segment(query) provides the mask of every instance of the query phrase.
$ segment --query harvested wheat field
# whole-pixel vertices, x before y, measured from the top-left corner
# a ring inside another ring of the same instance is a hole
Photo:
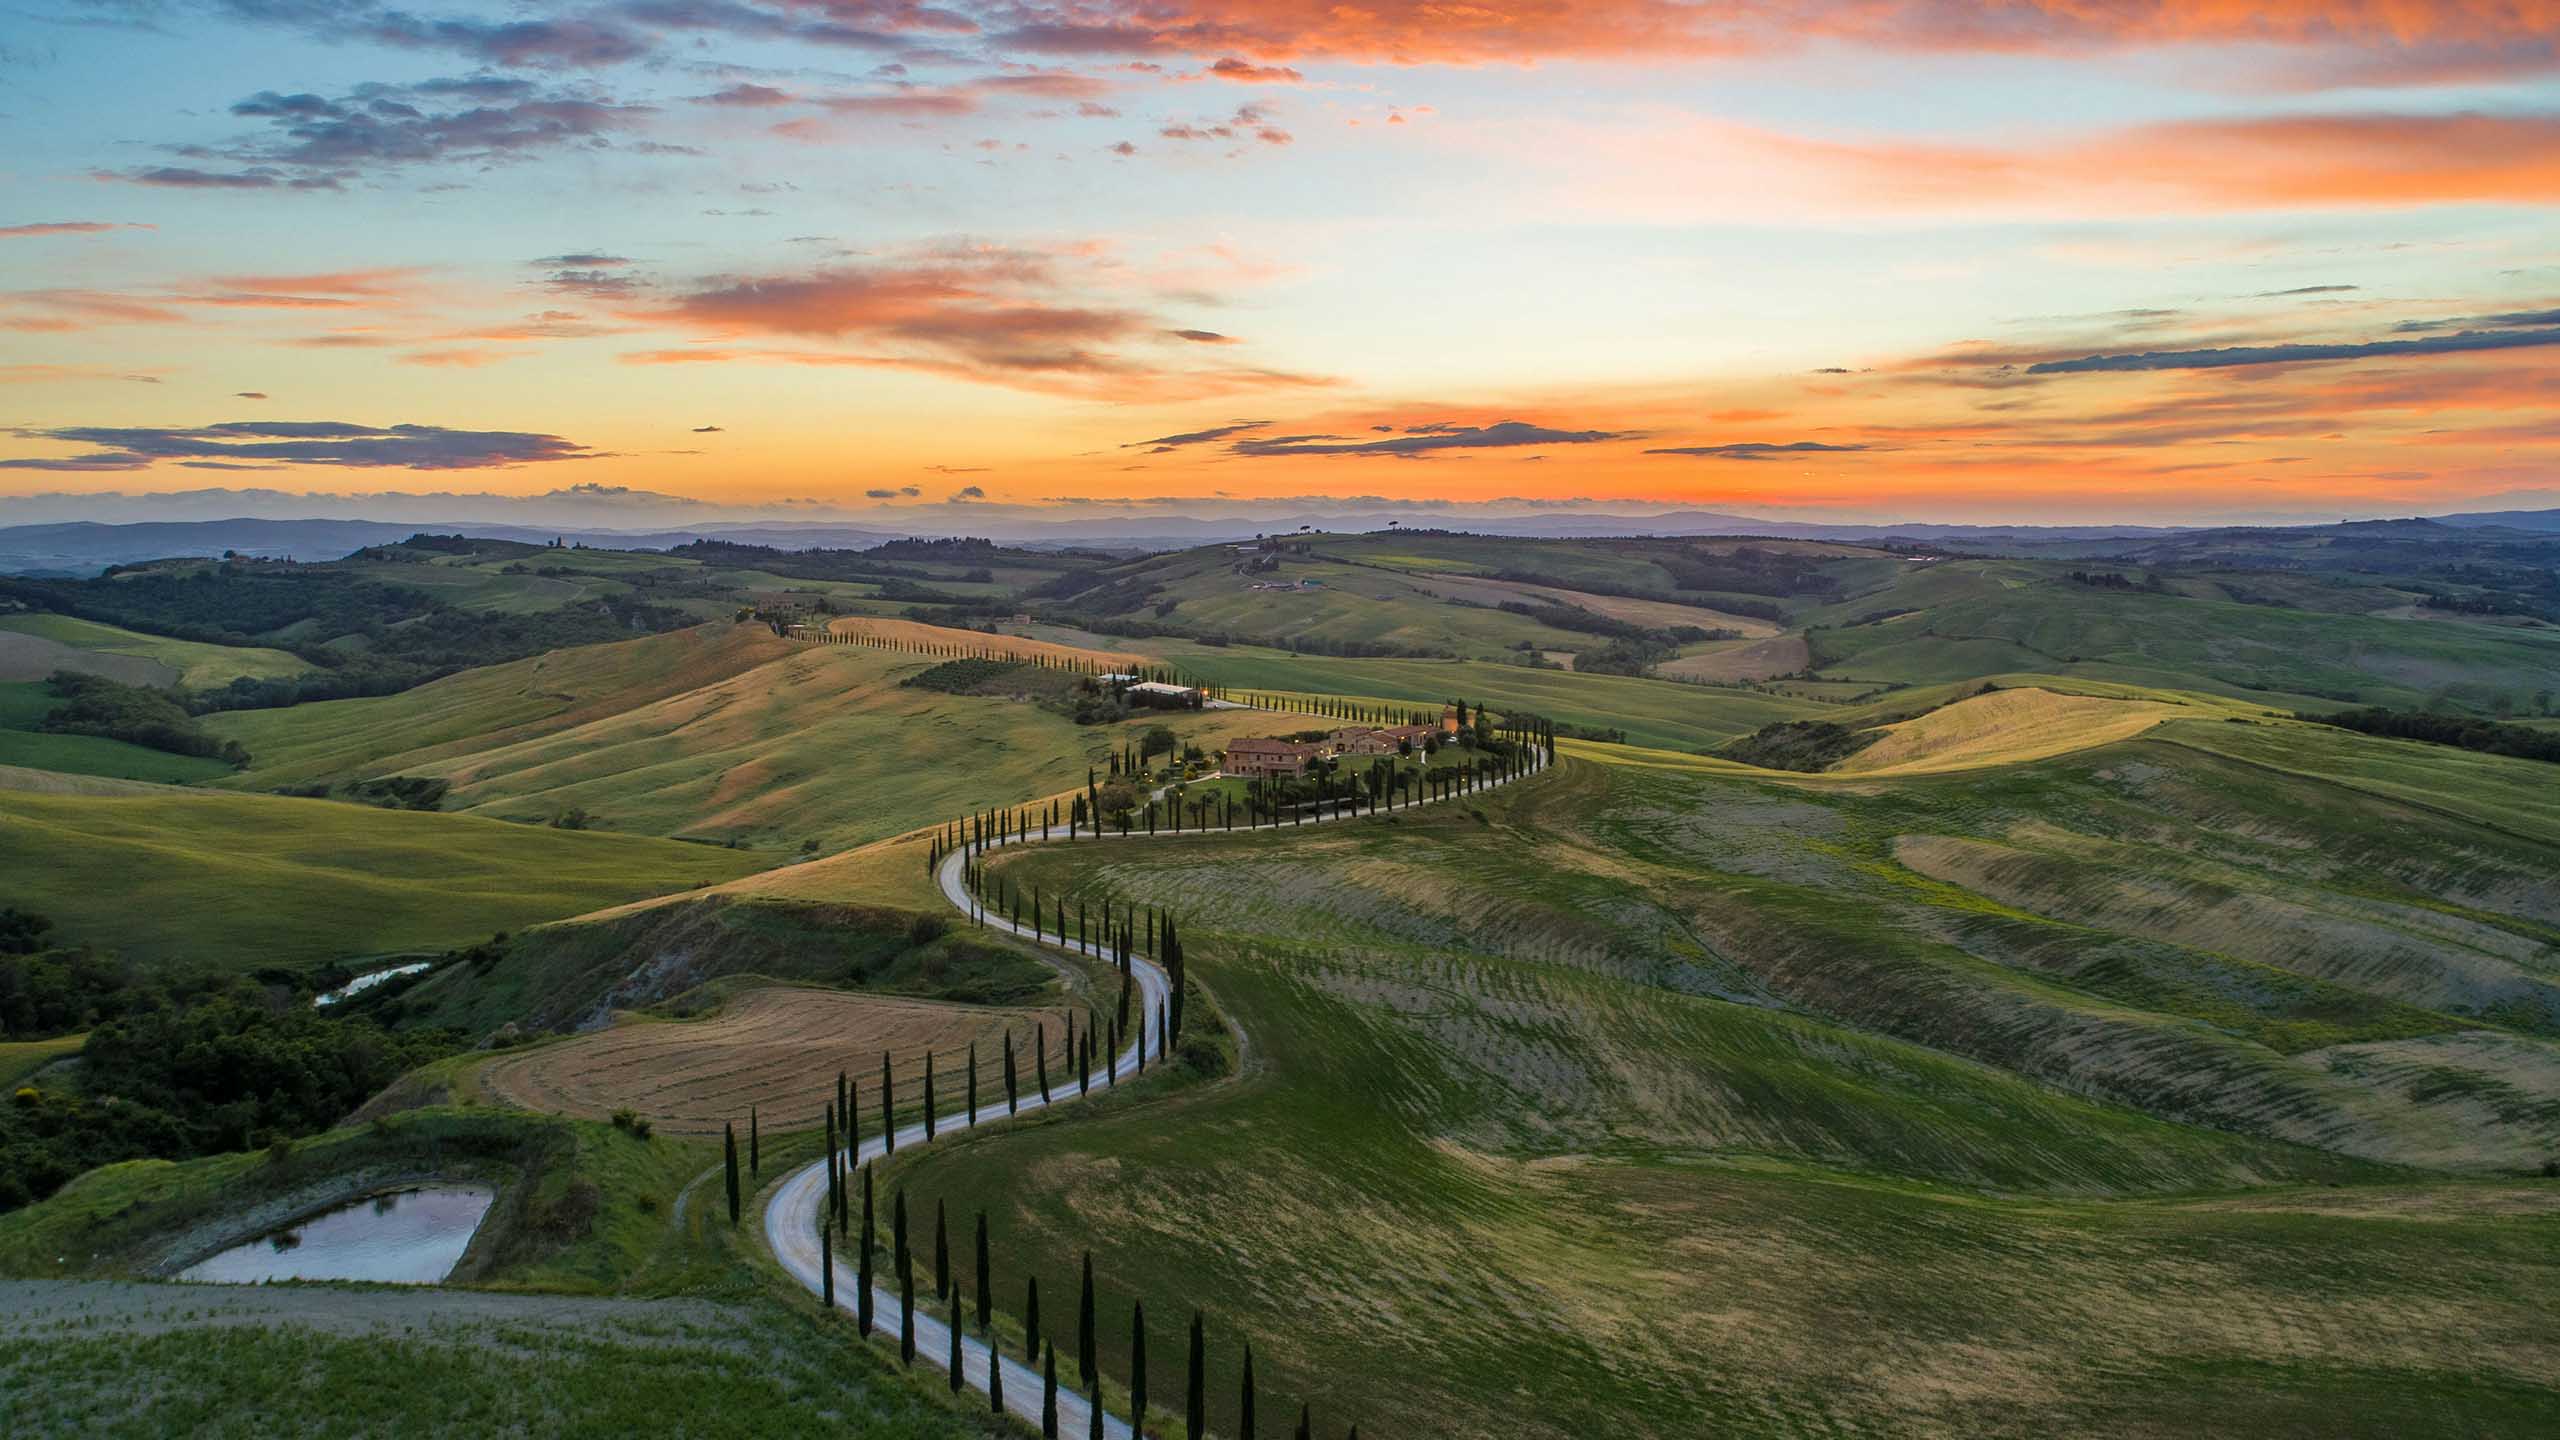
[[[2162,721],[2197,712],[2171,703],[2067,695],[2034,687],[1990,692],[1950,704],[1908,721],[1884,727],[1885,737],[1841,762],[1828,773],[1869,775],[1922,773],[2021,763],[2132,738]]]
[[[1036,1086],[1031,1050],[1035,1028],[1046,1025],[1053,1085],[1071,1076],[1064,1059],[1065,1011],[968,1006],[777,985],[743,993],[715,1017],[696,1021],[639,1021],[492,1061],[479,1069],[479,1083],[493,1097],[527,1109],[594,1119],[628,1108],[674,1134],[714,1134],[755,1106],[768,1130],[820,1126],[839,1069],[860,1083],[866,1125],[877,1125],[880,1057],[890,1053],[902,1111],[920,1100],[927,1052],[934,1056],[939,1107],[946,1112],[965,1094],[968,1048],[978,1045],[981,1103],[1003,1104],[1002,1038],[1010,1031],[1020,1051],[1021,1084]]]
[[[1717,642],[1654,667],[1657,674],[1676,678],[1725,682],[1764,680],[1774,676],[1794,674],[1808,668],[1811,655],[1803,635],[1790,633],[1755,639]]]
[[[1127,668],[1155,664],[1151,658],[1127,652],[1083,648],[1012,635],[999,635],[905,620],[856,615],[837,617],[828,624],[829,632],[841,636],[874,638],[930,645],[953,645],[1015,659],[1062,659]]]

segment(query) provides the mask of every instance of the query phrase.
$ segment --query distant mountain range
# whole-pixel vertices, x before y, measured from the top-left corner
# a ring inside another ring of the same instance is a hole
[[[1703,510],[1624,513],[1565,511],[1510,517],[1416,512],[1384,524],[1375,513],[1306,513],[1247,519],[1173,517],[1045,519],[1007,508],[973,516],[934,515],[933,523],[904,531],[831,522],[742,522],[647,530],[541,527],[512,523],[335,519],[239,519],[116,524],[76,522],[0,527],[0,573],[90,575],[108,566],[162,558],[240,554],[307,561],[335,560],[366,546],[396,542],[421,531],[537,543],[554,540],[622,550],[663,550],[704,538],[790,549],[871,547],[907,536],[969,534],[1036,548],[1082,547],[1132,552],[1171,549],[1306,529],[1339,532],[1442,528],[1496,536],[1570,538],[1629,536],[1741,535],[1847,541],[1907,540],[1976,549],[2043,548],[2059,544],[2230,531],[2309,532],[2338,526],[1999,526],[1921,523],[1883,525],[1794,522]],[[2427,517],[2442,526],[2560,534],[2560,509],[2500,511]],[[2406,522],[2356,522],[2365,528]]]

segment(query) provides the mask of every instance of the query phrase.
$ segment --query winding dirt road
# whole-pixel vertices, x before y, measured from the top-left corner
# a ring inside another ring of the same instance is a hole
[[[821,1158],[787,1177],[773,1191],[763,1218],[767,1242],[787,1273],[814,1295],[823,1293],[819,1228],[826,1197],[826,1164]],[[976,916],[962,879],[966,850],[946,856],[936,873],[940,890],[960,913],[1029,941],[1100,958],[1104,947],[1036,937],[995,913]],[[1036,1426],[1042,1417],[1043,1375],[1035,1366],[1007,1356],[1002,1361],[1006,1410]],[[1152,957],[1132,953],[1139,1016],[1153,1016],[1169,1003],[1169,981]],[[951,1336],[946,1323],[919,1306],[914,1319],[917,1358],[940,1369],[947,1363]],[[1058,1434],[1079,1440],[1092,1434],[1093,1408],[1087,1397],[1062,1385],[1058,1393]],[[987,1392],[988,1343],[964,1334],[962,1344],[964,1383],[979,1394]],[[857,1310],[858,1261],[840,1254],[834,1262],[836,1305],[849,1312]],[[894,1287],[874,1285],[874,1320],[891,1336],[899,1332],[901,1304]],[[1135,1076],[1139,1046],[1149,1039],[1144,1033],[1111,1059],[1109,1069],[1092,1083],[1103,1086],[1109,1076]],[[1072,1077],[1045,1102],[1035,1091],[1022,1095],[1020,1109],[1027,1113],[1081,1097]],[[1055,843],[1092,843],[1097,840],[1144,839],[1178,840],[1187,835],[1236,833],[1231,831],[1164,832],[1154,835],[1055,837]],[[891,1149],[885,1137],[872,1137],[848,1155],[853,1165],[867,1164]],[[1136,1433],[1129,1421],[1105,1411],[1102,1432],[1110,1440],[1130,1440]],[[896,1148],[909,1149],[929,1143],[923,1121],[896,1131]],[[983,848],[1039,843],[1054,838],[1045,830],[992,843]],[[1303,821],[1304,825],[1330,823],[1380,812],[1337,811]],[[957,1111],[934,1122],[946,1134],[972,1127]],[[1546,761],[1532,746],[1532,764],[1520,778],[1540,772]],[[1162,1035],[1156,1034],[1151,1058],[1162,1058]],[[1444,797],[1453,800],[1478,792],[1464,791]],[[1000,1123],[1007,1116],[999,1115],[980,1124]]]

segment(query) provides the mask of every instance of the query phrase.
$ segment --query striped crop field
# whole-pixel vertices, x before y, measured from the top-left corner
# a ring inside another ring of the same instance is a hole
[[[818,1127],[840,1069],[861,1085],[858,1113],[876,1125],[881,1056],[889,1054],[902,1107],[921,1098],[927,1054],[934,1056],[938,1097],[945,1112],[966,1092],[969,1046],[977,1045],[981,1102],[1000,1109],[1004,1100],[1002,1046],[1009,1035],[1017,1051],[1022,1085],[1035,1086],[1034,1036],[1045,1030],[1053,1084],[1066,1079],[1067,1011],[959,1005],[777,985],[748,991],[712,1018],[691,1021],[631,1020],[617,1027],[496,1059],[481,1067],[478,1084],[493,1097],[526,1109],[596,1120],[627,1108],[674,1134],[715,1135],[755,1105],[766,1128],[778,1131]]]

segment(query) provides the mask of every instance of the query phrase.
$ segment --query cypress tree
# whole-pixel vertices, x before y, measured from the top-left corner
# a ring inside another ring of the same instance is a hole
[[[912,1366],[915,1356],[914,1323],[914,1295],[912,1259],[908,1242],[907,1207],[904,1190],[902,1186],[895,1194],[893,1209],[893,1240],[901,1306],[900,1329],[900,1355],[902,1363]]]
[[[889,1053],[884,1049],[882,1061],[882,1110],[885,1153],[893,1153],[895,1148],[894,1098],[893,1077]]]
[[[1035,1274],[1027,1278],[1025,1316],[1026,1360],[1036,1360],[1041,1350],[1041,1328],[1038,1279]]]
[[[1045,1105],[1051,1097],[1046,1064],[1045,1020],[1035,1026],[1036,1075],[1042,1101]]]
[[[844,1134],[843,1139],[848,1155],[848,1163],[855,1163],[861,1145],[858,1085],[848,1081],[843,1090],[843,1103],[839,1107],[839,1114],[843,1121]]]
[[[986,1336],[989,1360],[988,1383],[991,1414],[1002,1416],[1005,1410],[1002,1389],[1002,1359],[1000,1349],[991,1333]]]
[[[875,1247],[873,1167],[867,1164],[860,1168],[863,1179],[863,1207],[858,1270],[859,1290],[857,1298],[858,1324],[861,1335],[867,1338],[871,1331],[874,1313],[873,1295],[875,1268],[874,1259]]]
[[[830,1103],[825,1110],[826,1160],[828,1189],[821,1218],[823,1228],[829,1224],[841,1224],[841,1187],[839,1183],[838,1152],[834,1109]]]
[[[837,1077],[835,1101],[836,1113],[845,1120],[849,1146],[856,1144],[852,1137],[852,1100],[849,1081],[846,1071],[840,1069]]]
[[[1008,1114],[1018,1114],[1018,1087],[1016,1062],[1011,1046],[1010,1030],[1004,1039],[1004,1070],[1007,1096]]]
[[[976,1292],[977,1322],[983,1334],[989,1331],[992,1309],[992,1284],[990,1258],[989,1230],[986,1214],[982,1209],[977,1215],[976,1236]]]
[[[733,1123],[724,1122],[724,1139],[726,1192],[728,1215],[734,1227],[740,1219],[741,1199],[738,1154]]]
[[[1058,1435],[1058,1381],[1055,1349],[1053,1344],[1046,1350],[1043,1387],[1042,1433],[1046,1440],[1055,1440]]]
[[[1237,1440],[1256,1440],[1256,1402],[1252,1348],[1248,1341],[1244,1351],[1238,1432]]]
[[[822,1255],[822,1305],[828,1311],[832,1312],[835,1302],[832,1257],[832,1231],[823,1223],[820,1228]]]
[[[1302,1402],[1301,1416],[1295,1434],[1295,1440],[1312,1440],[1311,1419],[1311,1408]]]
[[[1131,1342],[1131,1409],[1133,1433],[1143,1435],[1147,1405],[1147,1385],[1143,1301],[1133,1303]]]
[[[1091,1253],[1088,1249],[1083,1256],[1081,1297],[1079,1307],[1078,1367],[1081,1383],[1099,1402],[1097,1353],[1095,1280]]]
[[[951,1295],[945,1201],[938,1196],[936,1203],[935,1230],[935,1269],[934,1294],[937,1302],[948,1302]]]
[[[977,1085],[978,1081],[978,1066],[974,1039],[969,1046],[969,1065],[967,1107],[968,1126],[974,1128],[978,1105]]]
[[[1196,1308],[1190,1334],[1186,1403],[1186,1440],[1205,1440],[1205,1327],[1203,1314]]]
[[[934,1060],[932,1052],[928,1050],[923,1084],[924,1124],[928,1142],[935,1138]]]
[[[950,1392],[956,1396],[965,1384],[963,1343],[964,1316],[954,1306],[947,1328],[949,1335],[947,1370],[947,1381]]]

